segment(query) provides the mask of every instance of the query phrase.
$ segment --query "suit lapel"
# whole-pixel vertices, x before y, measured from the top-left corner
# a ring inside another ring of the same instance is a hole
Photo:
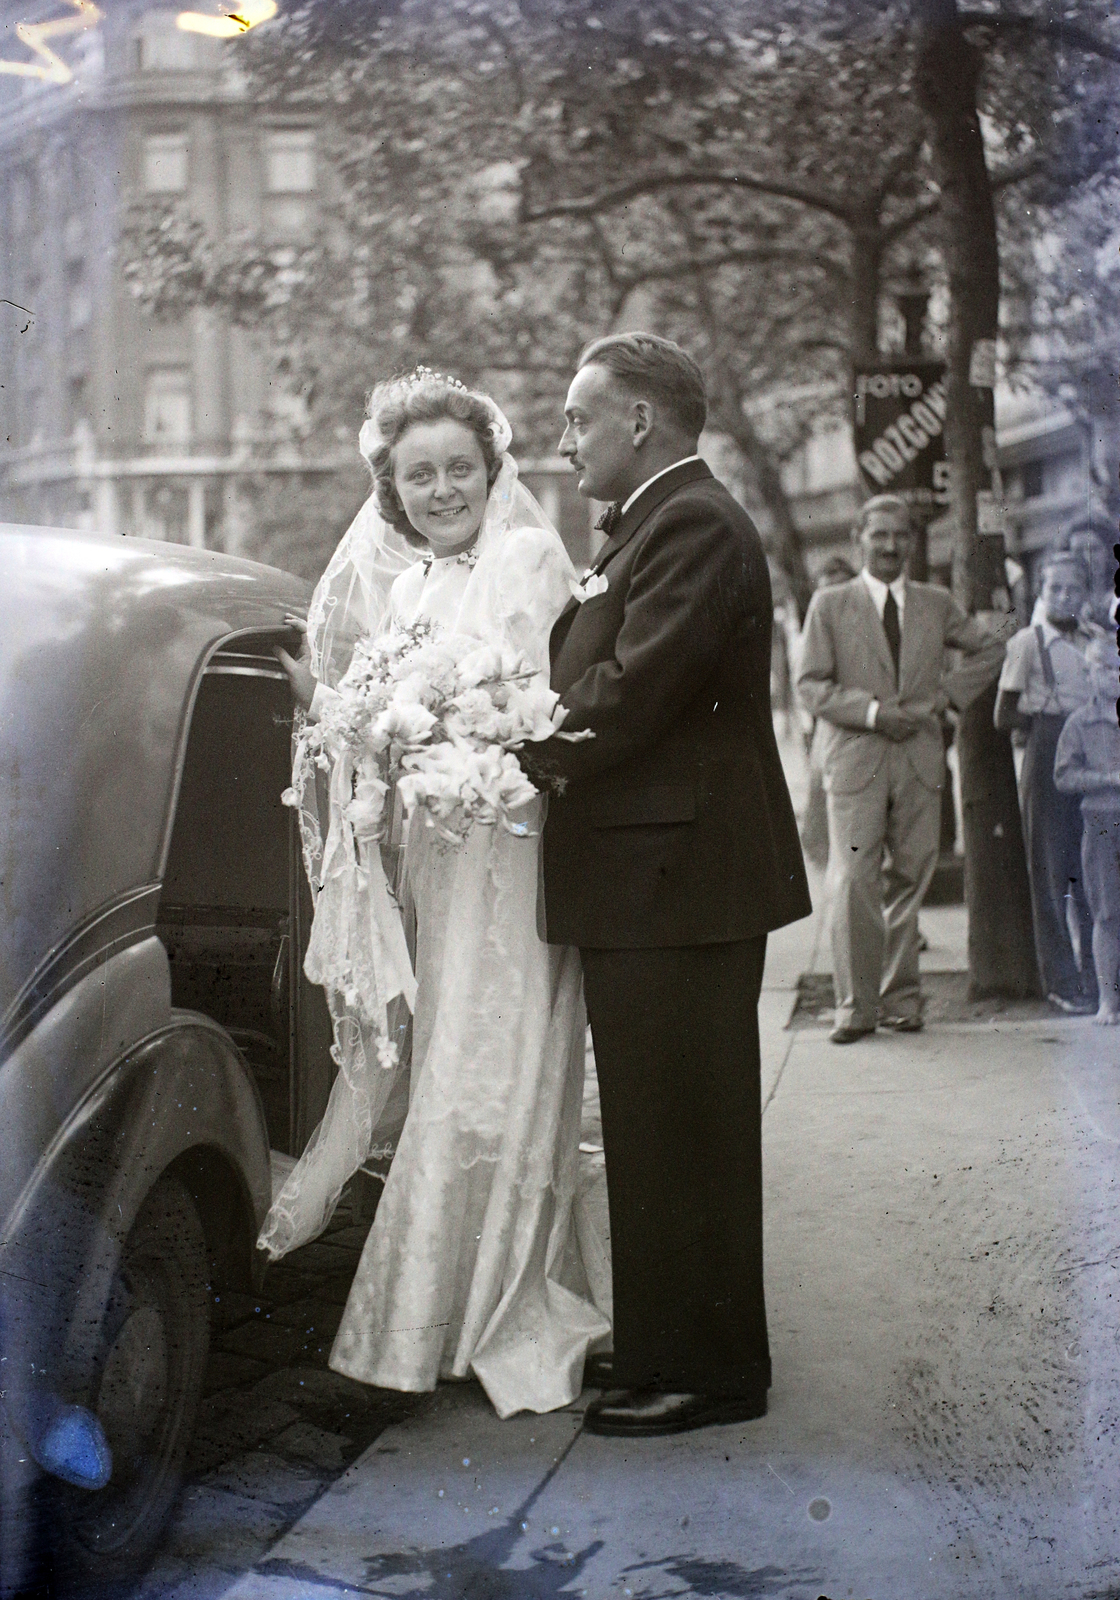
[[[626,545],[651,513],[675,491],[686,485],[713,476],[704,461],[694,461],[671,469],[644,490],[627,510],[613,534],[601,550],[592,570],[596,575]]]
[[[905,604],[902,617],[899,680],[900,697],[909,687],[915,664],[923,659],[924,648],[922,634],[926,620],[922,594],[907,580],[905,587]]]
[[[554,623],[550,635],[549,643],[550,663],[554,665],[566,641],[576,614],[579,609],[579,604],[573,597]]]
[[[871,641],[876,654],[891,684],[895,684],[895,667],[883,624],[866,583],[861,576],[852,581],[857,593],[857,601],[863,612],[865,636]],[[903,641],[905,641],[905,619],[903,625]]]

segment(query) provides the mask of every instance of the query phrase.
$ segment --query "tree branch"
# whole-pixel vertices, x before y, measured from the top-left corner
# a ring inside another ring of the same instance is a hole
[[[877,208],[885,201],[895,181],[905,173],[912,172],[917,163],[921,148],[922,140],[916,139],[897,153],[893,160],[888,163],[874,191],[874,197]]]
[[[991,189],[993,193],[1014,185],[1042,171],[1045,165],[1042,155],[1035,154],[1011,163],[1000,169],[989,169]]]
[[[922,221],[936,213],[940,206],[940,195],[931,195],[918,202],[908,211],[882,226],[881,232],[884,245],[892,243]],[[993,193],[1021,182],[1043,170],[1045,164],[1042,156],[1035,154],[990,172],[990,182]]]
[[[519,60],[503,28],[483,9],[479,8],[475,20],[492,39],[497,43],[503,54],[513,87],[515,104],[518,114],[523,110],[525,103],[524,79]]]
[[[702,257],[688,258],[628,275],[626,281],[628,292],[652,282],[668,280],[687,274],[706,273],[728,264],[752,265],[757,264],[786,263],[803,267],[818,267],[841,288],[848,288],[849,274],[844,266],[827,255],[811,256],[806,252],[783,247],[738,248]]]
[[[880,234],[884,247],[893,242],[938,210],[940,206],[940,195],[931,195],[918,202],[906,212],[886,223],[881,225]]]
[[[1053,21],[1007,12],[991,12],[960,10],[958,14],[962,29],[983,28],[987,30],[1036,34],[1112,61],[1120,61],[1120,48],[1100,39],[1076,23]]]
[[[535,209],[525,206],[520,214],[523,222],[536,222],[564,216],[588,216],[616,208],[635,198],[662,190],[692,186],[716,186],[738,188],[791,200],[831,215],[850,226],[851,208],[823,191],[806,186],[758,177],[749,173],[693,171],[674,173],[651,173],[624,184],[601,190],[596,193],[557,201]]]

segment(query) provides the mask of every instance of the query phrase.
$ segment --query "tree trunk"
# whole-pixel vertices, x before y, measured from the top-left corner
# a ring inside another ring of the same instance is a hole
[[[849,223],[852,234],[851,269],[852,300],[849,325],[849,336],[852,362],[873,361],[879,350],[879,303],[883,247],[881,226],[876,208],[868,208],[852,215]]]
[[[813,588],[805,562],[801,538],[772,452],[758,435],[742,407],[742,395],[729,375],[720,373],[717,405],[713,408],[718,426],[732,438],[751,466],[760,497],[770,513],[773,525],[770,543],[772,553],[788,580],[797,606],[800,619],[804,619]]]
[[[745,397],[730,363],[721,355],[723,336],[703,272],[693,274],[694,302],[707,336],[710,366],[714,380],[713,389],[712,420],[733,439],[752,469],[759,494],[773,521],[771,551],[787,579],[802,622],[814,589],[805,561],[800,532],[796,524],[775,457],[752,424],[744,406]],[[690,219],[680,207],[674,207],[689,245],[695,250],[695,238]]]
[[[994,589],[1005,587],[1002,539],[978,537],[977,492],[991,485],[990,469],[985,464],[984,431],[992,422],[991,391],[969,381],[975,343],[996,338],[999,306],[999,261],[994,206],[975,101],[982,58],[964,36],[955,0],[913,0],[919,47],[917,90],[927,118],[934,166],[941,192],[939,225],[951,299],[945,439],[954,527],[953,589],[967,611],[990,608]],[[963,714],[958,734],[963,799],[969,941],[970,994],[1020,996],[1038,993],[1027,874],[1010,741],[993,726],[994,687]]]

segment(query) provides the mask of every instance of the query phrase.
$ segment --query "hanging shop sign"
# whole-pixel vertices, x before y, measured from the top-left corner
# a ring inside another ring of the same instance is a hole
[[[944,456],[943,430],[946,411],[945,363],[932,360],[898,358],[856,368],[853,400],[854,439],[857,458],[863,481],[871,493],[897,493],[913,505],[931,508],[949,504],[948,465]]]

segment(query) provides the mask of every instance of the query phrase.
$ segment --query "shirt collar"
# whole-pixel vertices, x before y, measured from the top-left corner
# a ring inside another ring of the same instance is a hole
[[[702,460],[701,456],[695,453],[673,463],[669,466],[660,470],[642,483],[628,498],[622,505],[620,509],[620,515],[624,515],[632,505],[646,489],[664,475],[683,465]]]
[[[866,585],[881,616],[889,590],[894,596],[900,611],[905,607],[905,574],[901,574],[888,585],[874,576],[864,566],[860,574]]]
[[[1105,722],[1116,727],[1116,712],[1115,703],[1105,699],[1098,699],[1095,695],[1091,695],[1081,709],[1081,720],[1085,722]]]
[[[1080,655],[1084,655],[1084,648],[1093,637],[1092,633],[1080,624],[1072,631],[1064,631],[1057,628],[1043,616],[1039,620],[1045,644],[1049,647],[1058,642],[1062,642],[1076,651]]]

